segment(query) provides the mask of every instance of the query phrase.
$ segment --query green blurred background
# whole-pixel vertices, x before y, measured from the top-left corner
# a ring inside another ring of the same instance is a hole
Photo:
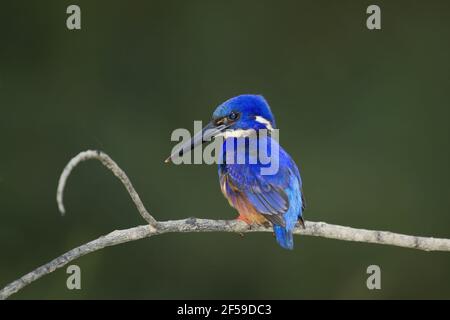
[[[122,185],[95,160],[81,165],[70,179],[66,192],[67,217],[60,217],[55,198],[57,179],[67,161],[81,150],[100,149],[108,153],[128,174],[149,210],[160,220],[194,217],[230,219],[237,215],[220,193],[216,168],[208,165],[175,166],[162,163],[174,145],[169,136],[176,127],[192,128],[194,120],[208,120],[213,109],[224,100],[241,93],[261,93],[267,98],[276,116],[282,144],[300,165],[308,207],[305,219],[359,227],[438,237],[450,237],[449,165],[450,47],[450,3],[446,1],[375,1],[382,9],[382,31],[366,30],[366,8],[373,1],[81,1],[31,1],[3,0],[0,6],[0,282],[2,286],[72,248],[115,229],[131,227],[143,223]],[[298,236],[293,253],[280,249],[270,234],[249,234],[242,237],[234,234],[204,233],[196,234],[168,234],[101,250],[75,261],[82,268],[82,291],[67,290],[65,268],[41,279],[12,297],[16,299],[174,298],[450,298],[450,254]],[[82,11],[82,31],[70,31],[65,27],[67,5],[79,4]],[[382,290],[368,291],[366,268],[375,263],[382,269]]]

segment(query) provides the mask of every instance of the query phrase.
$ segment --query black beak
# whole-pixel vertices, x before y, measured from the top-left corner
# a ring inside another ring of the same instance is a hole
[[[171,155],[165,161],[165,163],[169,163],[175,158],[183,156],[186,153],[192,150],[196,147],[206,142],[209,142],[213,138],[222,132],[226,129],[231,125],[221,124],[216,125],[214,122],[210,122],[199,132],[193,136],[190,140],[183,144],[173,151]]]

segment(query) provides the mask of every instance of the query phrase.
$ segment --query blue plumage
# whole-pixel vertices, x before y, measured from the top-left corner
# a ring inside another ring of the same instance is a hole
[[[282,147],[268,135],[266,142],[269,156],[274,146],[278,146],[279,154],[279,169],[275,174],[267,175],[261,174],[261,169],[269,164],[262,164],[259,158],[256,164],[246,164],[228,163],[219,164],[219,175],[223,193],[228,199],[231,205],[239,211],[241,219],[247,222],[263,224],[267,221],[272,223],[277,241],[283,248],[292,249],[293,245],[292,231],[299,220],[303,223],[302,216],[305,203],[302,194],[302,182],[299,171],[295,163]],[[246,160],[249,152],[248,143],[240,150],[236,147],[237,143],[230,144],[230,139],[235,140],[239,137],[245,139],[245,130],[252,129],[275,129],[275,120],[267,103],[262,96],[248,95],[243,95],[229,100],[217,108],[213,115],[214,119],[221,119],[233,111],[241,115],[234,125],[229,127],[228,131],[242,134],[225,135],[223,150],[225,155],[228,145],[233,145],[237,152],[246,152]]]
[[[293,239],[292,232],[297,222],[303,225],[303,220],[302,216],[305,205],[302,190],[302,182],[299,171],[295,163],[289,155],[278,143],[276,136],[276,130],[275,119],[267,102],[261,95],[241,95],[228,100],[217,107],[213,114],[212,121],[190,140],[175,149],[167,161],[180,156],[212,138],[222,136],[224,140],[219,166],[219,175],[221,190],[230,203],[239,213],[239,219],[251,224],[273,225],[274,232],[278,243],[284,248],[293,249]],[[229,158],[229,150],[234,151]]]

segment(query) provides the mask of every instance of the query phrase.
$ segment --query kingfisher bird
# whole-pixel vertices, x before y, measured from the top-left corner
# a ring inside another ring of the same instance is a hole
[[[218,165],[218,171],[221,190],[230,205],[236,209],[239,214],[238,219],[250,224],[273,226],[274,234],[279,245],[286,249],[293,249],[293,230],[298,222],[304,229],[303,213],[305,208],[305,202],[302,187],[302,180],[297,165],[287,152],[280,146],[272,133],[276,128],[275,119],[268,103],[262,95],[244,94],[230,99],[219,105],[213,113],[211,122],[192,138],[188,141],[174,149],[167,162],[192,150],[196,147],[219,136],[223,138],[222,157]],[[264,135],[257,134],[257,149],[265,148],[270,157],[277,156],[278,164],[277,170],[268,174],[263,174],[262,168],[268,168],[269,164],[261,161],[259,152],[256,156],[256,161],[248,161],[252,152],[249,141],[252,133],[259,133],[263,129],[268,134]],[[244,163],[230,160],[225,154],[231,145],[236,150],[236,154],[244,152]],[[241,147],[237,147],[237,138],[244,138],[245,142]],[[272,154],[276,150],[278,154]]]

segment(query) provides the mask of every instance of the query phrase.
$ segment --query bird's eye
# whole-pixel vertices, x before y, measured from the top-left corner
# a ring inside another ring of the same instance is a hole
[[[236,120],[238,118],[238,114],[236,112],[232,112],[228,115],[228,119],[231,120]]]

